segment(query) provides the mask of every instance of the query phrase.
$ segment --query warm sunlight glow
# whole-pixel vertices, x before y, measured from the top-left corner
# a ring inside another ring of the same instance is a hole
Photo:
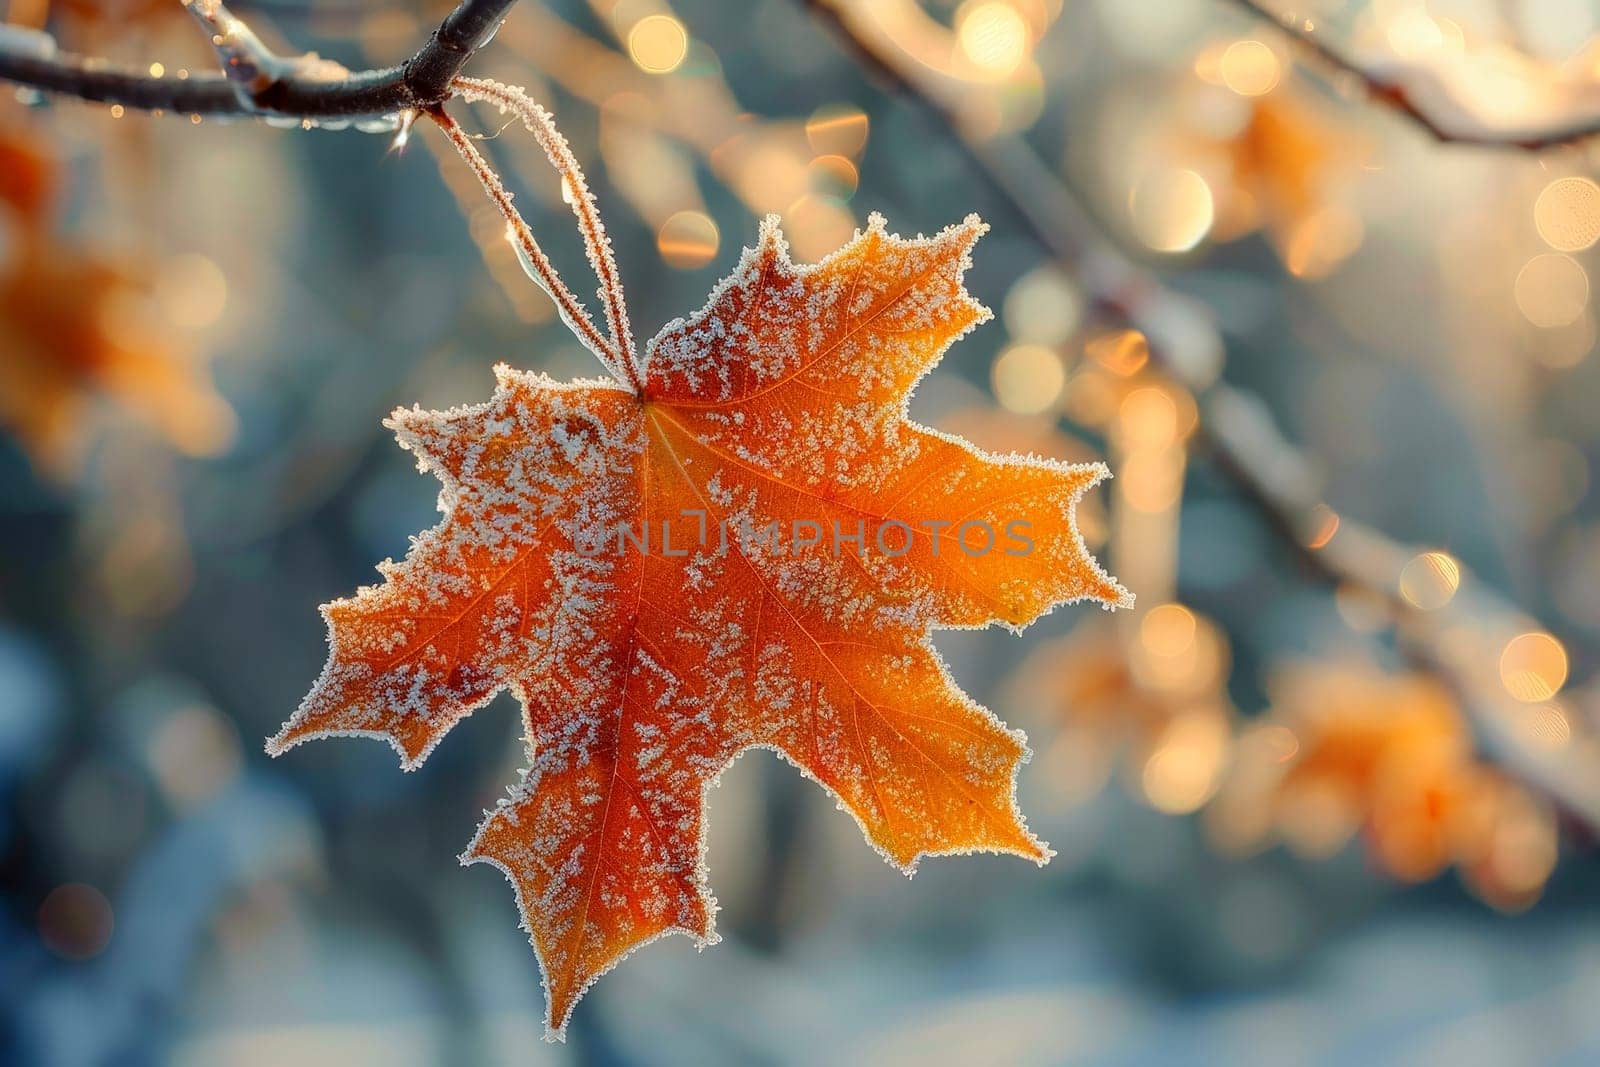
[[[1211,190],[1203,178],[1193,170],[1181,169],[1148,173],[1133,189],[1129,202],[1134,232],[1143,244],[1157,252],[1180,253],[1193,249],[1208,233],[1215,219],[1215,208]]]
[[[1504,648],[1500,663],[1501,680],[1507,691],[1518,700],[1529,703],[1547,702],[1559,692],[1567,679],[1568,661],[1564,647],[1550,633],[1530,632],[1515,637]]]
[[[1122,402],[1119,417],[1125,447],[1141,450],[1165,448],[1176,440],[1180,431],[1177,404],[1164,389],[1154,386],[1145,386],[1132,391]]]
[[[1310,535],[1306,539],[1307,547],[1314,550],[1321,549],[1327,546],[1336,534],[1340,525],[1340,518],[1336,511],[1324,504],[1320,504],[1314,509]]]
[[[1587,177],[1565,177],[1553,181],[1543,189],[1536,201],[1534,211],[1535,225],[1542,239],[1558,252],[1576,252],[1588,249],[1600,238],[1600,186]]]
[[[1529,260],[1517,276],[1514,287],[1515,300],[1524,317],[1535,326],[1548,329],[1566,326],[1578,320],[1586,308],[1589,297],[1589,280],[1583,267],[1572,257],[1557,253],[1543,253]]]
[[[1311,280],[1327,276],[1359,248],[1364,238],[1364,227],[1359,214],[1342,205],[1331,204],[1295,222],[1289,231],[1282,250],[1285,267],[1296,277]]]
[[[1005,328],[1014,340],[1048,345],[1061,345],[1069,340],[1078,327],[1082,313],[1082,298],[1071,278],[1054,265],[1045,265],[1034,269],[1017,281],[1007,293],[1002,308],[1002,317]]]
[[[663,224],[657,234],[657,246],[662,259],[670,266],[680,269],[696,269],[707,265],[715,257],[720,245],[719,231],[713,220],[701,211],[680,211],[669,217]]]
[[[967,59],[984,73],[996,77],[1003,77],[1015,71],[1026,57],[1029,45],[1028,26],[1016,8],[1002,0],[983,0],[963,6],[957,17],[957,38],[960,49]]]
[[[830,154],[817,157],[807,167],[808,181],[812,191],[841,200],[849,199],[855,193],[859,183],[859,173],[854,163],[843,155]]]
[[[992,373],[994,392],[1003,407],[1020,414],[1033,414],[1048,410],[1059,400],[1066,381],[1065,369],[1055,350],[1036,344],[1015,344],[1004,350],[995,362]]]
[[[853,104],[835,103],[817,108],[806,121],[805,128],[806,136],[811,149],[819,155],[857,156],[865,146],[869,133],[869,120],[865,112]]]
[[[1422,610],[1435,610],[1444,606],[1453,598],[1461,583],[1461,571],[1459,563],[1446,552],[1430,551],[1418,555],[1408,562],[1402,570],[1399,580],[1399,591],[1407,602]]]
[[[1445,45],[1445,34],[1440,26],[1419,5],[1402,8],[1389,20],[1385,28],[1385,36],[1392,49],[1401,57],[1416,58],[1438,50]]]
[[[1195,616],[1185,607],[1179,604],[1165,604],[1152,608],[1140,622],[1140,639],[1153,656],[1176,657],[1187,651],[1195,642],[1196,624]]]
[[[1171,815],[1187,814],[1197,810],[1213,793],[1227,750],[1226,726],[1214,716],[1197,712],[1177,718],[1164,731],[1155,750],[1146,760],[1141,777],[1141,786],[1150,804],[1158,810]]]
[[[1092,339],[1085,345],[1085,354],[1099,365],[1120,377],[1132,377],[1145,367],[1149,359],[1149,347],[1147,337],[1138,329],[1124,329],[1107,332]]]
[[[1226,49],[1219,62],[1219,73],[1223,82],[1229,89],[1244,96],[1261,96],[1271,91],[1279,82],[1282,72],[1282,65],[1275,52],[1261,41],[1248,39],[1235,42]]]
[[[679,67],[687,56],[688,36],[682,23],[668,15],[654,14],[641,19],[628,33],[627,44],[630,56],[640,69],[653,74],[670,73]]]

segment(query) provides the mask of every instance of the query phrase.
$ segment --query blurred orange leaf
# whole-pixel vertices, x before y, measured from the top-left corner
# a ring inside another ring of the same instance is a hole
[[[60,179],[59,167],[51,154],[40,149],[37,136],[31,136],[27,128],[0,123],[0,202],[14,211],[20,223],[26,225],[41,219],[53,202]]]
[[[1007,706],[1034,708],[1053,719],[1058,733],[1042,757],[1061,793],[1082,800],[1100,791],[1120,759],[1132,784],[1149,803],[1174,815],[1194,811],[1211,795],[1227,761],[1233,709],[1225,690],[1229,652],[1225,637],[1214,623],[1175,603],[1146,609],[1137,628],[1114,625],[1113,620],[1087,619],[1065,637],[1041,645],[1024,662],[1008,685]]]
[[[1364,666],[1308,664],[1280,671],[1274,680],[1274,714],[1242,735],[1229,779],[1209,814],[1219,841],[1233,848],[1248,848],[1278,837],[1302,853],[1320,856],[1339,850],[1356,833],[1364,834],[1376,864],[1403,882],[1424,881],[1456,864],[1472,888],[1497,908],[1523,908],[1535,900],[1557,857],[1554,813],[1503,774],[1474,758],[1471,737],[1452,696],[1434,680],[1412,675],[1386,675]]]
[[[12,126],[0,118],[0,279],[0,420],[19,438],[40,468],[59,477],[71,473],[91,435],[95,399],[107,398],[161,432],[176,447],[192,454],[213,454],[232,438],[234,419],[231,409],[212,387],[194,353],[148,313],[148,288],[133,270],[103,254],[63,242],[53,228],[50,209],[59,192],[60,169],[45,145],[43,133],[19,122]]]
[[[1359,215],[1350,208],[1345,190],[1373,149],[1363,134],[1328,113],[1294,81],[1288,79],[1261,95],[1243,96],[1217,85],[1196,85],[1189,126],[1176,137],[1176,148],[1184,157],[1195,157],[1217,192],[1217,218],[1210,235],[1217,240],[1231,240],[1257,230],[1263,230],[1293,275],[1314,278],[1326,275],[1357,250],[1364,236]]]

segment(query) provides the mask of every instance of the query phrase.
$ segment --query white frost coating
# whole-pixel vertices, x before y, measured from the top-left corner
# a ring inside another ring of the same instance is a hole
[[[417,455],[419,467],[440,477],[440,524],[415,538],[405,561],[379,564],[385,582],[322,608],[329,625],[330,660],[301,707],[267,747],[272,755],[314,737],[373,736],[390,741],[408,771],[420,765],[450,726],[492,698],[523,665],[550,656],[552,632],[592,594],[605,592],[604,576],[577,576],[556,551],[538,559],[536,551],[563,520],[613,521],[627,501],[639,428],[617,430],[597,417],[595,398],[625,396],[615,382],[593,381],[564,384],[499,367],[497,396],[485,404],[438,412],[398,409],[387,422],[403,446]],[[563,595],[538,605],[528,594],[533,580],[561,584]],[[465,600],[476,606],[466,626],[440,614]],[[568,444],[556,445],[551,426],[562,425]],[[571,442],[586,433],[590,442],[589,455]],[[386,671],[376,673],[370,660],[381,652]],[[516,439],[514,450],[496,443]]]
[[[729,401],[751,397],[819,368],[843,376],[848,384],[868,386],[859,393],[860,400],[881,400],[883,391],[895,392],[906,363],[921,362],[918,379],[954,341],[992,314],[963,290],[960,280],[971,264],[970,247],[988,229],[975,214],[932,237],[908,240],[886,233],[884,217],[875,213],[849,243],[813,266],[793,264],[775,215],[763,219],[757,247],[745,249],[736,270],[715,287],[706,305],[692,316],[668,322],[646,346],[647,384],[652,395],[667,396],[693,407],[726,406]],[[966,319],[959,331],[933,346],[915,332]]]
[[[959,690],[930,642],[933,628],[1023,624],[1059,603],[1091,596],[1111,606],[1131,600],[1089,557],[1073,520],[1073,503],[1107,472],[1033,457],[989,455],[904,418],[910,387],[957,337],[988,316],[960,284],[982,224],[974,217],[931,238],[892,238],[877,217],[848,246],[813,268],[792,265],[773,221],[702,312],[668,326],[651,346],[643,398],[598,381],[565,385],[503,367],[489,403],[442,412],[397,410],[388,425],[440,483],[441,524],[418,537],[405,561],[380,566],[386,582],[326,607],[332,653],[321,680],[268,749],[275,754],[314,735],[383,736],[414,768],[452,725],[505,687],[523,703],[529,770],[480,826],[461,862],[494,864],[512,883],[547,986],[547,1037],[560,1038],[570,1007],[594,981],[639,946],[676,932],[714,944],[716,907],[705,866],[706,792],[744,751],[770,747],[826,788],[883,856],[909,876],[922,856],[992,850],[1047,861],[1051,852],[1027,830],[1014,795],[1026,741]],[[967,555],[920,529],[903,556],[856,549],[767,552],[730,540],[725,551],[579,553],[581,534],[680,519],[683,507],[702,512],[711,523],[760,528],[798,518],[846,522],[1030,518],[1036,550],[1024,559]]]

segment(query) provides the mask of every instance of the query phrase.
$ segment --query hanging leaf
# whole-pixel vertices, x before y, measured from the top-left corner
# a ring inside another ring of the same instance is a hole
[[[442,412],[397,410],[388,425],[442,483],[443,522],[417,539],[405,561],[380,565],[386,582],[326,606],[332,652],[323,675],[268,751],[331,734],[383,737],[413,769],[458,721],[508,687],[524,705],[530,769],[486,821],[461,860],[498,866],[512,882],[546,977],[550,1032],[558,1037],[582,991],[635,947],[670,932],[715,942],[704,858],[706,790],[741,752],[771,747],[832,793],[891,863],[910,874],[922,855],[990,851],[1046,862],[1050,851],[1025,828],[1013,795],[1025,741],[957,688],[929,641],[934,627],[1023,626],[1058,604],[1088,598],[1112,607],[1132,600],[1088,555],[1074,523],[1074,504],[1106,469],[982,451],[906,418],[910,391],[953,342],[989,316],[961,285],[972,246],[985,228],[974,216],[928,240],[887,235],[881,218],[815,267],[794,265],[774,219],[700,313],[668,324],[648,347],[635,390],[610,382],[562,383],[502,366],[489,403]]]

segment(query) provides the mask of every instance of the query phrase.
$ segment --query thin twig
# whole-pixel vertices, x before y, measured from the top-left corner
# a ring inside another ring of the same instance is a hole
[[[1533,749],[1512,727],[1521,706],[1497,693],[1496,679],[1486,678],[1484,657],[1466,658],[1444,638],[1446,612],[1422,613],[1395,593],[1399,569],[1418,551],[1346,519],[1332,540],[1312,542],[1311,534],[1325,519],[1326,509],[1310,488],[1312,467],[1275,427],[1264,404],[1238,388],[1216,380],[1226,345],[1214,319],[1203,307],[1167,288],[1098,233],[1094,219],[1026,141],[1013,136],[973,137],[954,103],[941,99],[904,67],[891,42],[880,40],[843,11],[837,0],[799,0],[859,64],[936,121],[973,164],[976,173],[1062,265],[1075,271],[1096,311],[1145,334],[1152,364],[1194,395],[1199,415],[1198,441],[1267,527],[1314,576],[1328,583],[1356,587],[1387,606],[1408,658],[1455,692],[1483,750],[1595,834],[1600,834],[1600,777],[1584,762],[1587,752]],[[1513,607],[1481,591],[1476,599],[1501,627],[1528,623]]]
[[[462,0],[408,61],[393,67],[352,72],[331,70],[332,65],[274,56],[262,49],[257,56],[282,65],[265,64],[272,73],[242,94],[238,82],[219,72],[196,73],[185,77],[153,77],[145,70],[59,51],[49,35],[13,26],[0,26],[0,79],[41,91],[143,110],[219,116],[288,116],[310,120],[392,114],[430,108],[450,97],[451,84],[474,53],[487,42],[515,0]]]
[[[1332,40],[1311,19],[1284,11],[1263,0],[1227,0],[1249,14],[1274,23],[1305,54],[1333,70],[1355,78],[1364,85],[1372,97],[1408,119],[1442,143],[1539,150],[1580,141],[1600,133],[1600,85],[1593,85],[1584,106],[1517,123],[1498,121],[1462,99],[1440,72],[1421,64],[1396,60],[1385,69],[1361,60]]]

